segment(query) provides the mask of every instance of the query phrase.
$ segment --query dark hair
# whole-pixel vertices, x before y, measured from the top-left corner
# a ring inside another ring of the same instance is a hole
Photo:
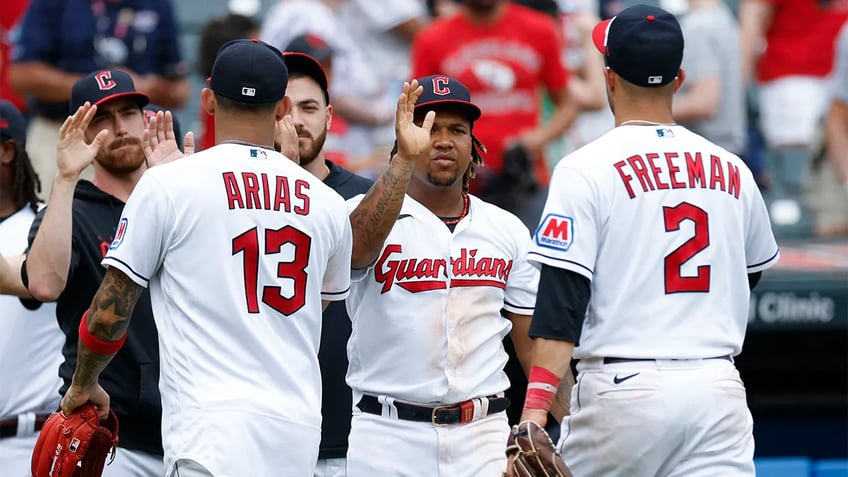
[[[259,27],[251,17],[235,14],[228,14],[210,20],[202,28],[200,33],[198,63],[197,64],[199,74],[204,78],[210,77],[213,63],[221,46],[231,40],[246,38]]]
[[[257,104],[243,102],[241,101],[230,99],[215,93],[216,100],[221,110],[228,111],[235,111],[247,113],[264,114],[272,112],[276,106],[277,102]]]
[[[33,212],[37,212],[39,199],[37,195],[41,190],[41,181],[34,169],[24,146],[15,142],[14,176],[14,180],[12,188],[14,201],[17,209],[20,209],[27,205],[31,208]]]

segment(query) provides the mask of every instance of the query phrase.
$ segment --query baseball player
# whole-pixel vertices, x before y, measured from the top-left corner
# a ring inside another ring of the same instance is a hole
[[[520,358],[529,352],[527,329],[535,300],[538,273],[526,260],[530,233],[516,216],[467,193],[469,181],[481,164],[480,145],[471,132],[482,111],[471,100],[467,87],[452,77],[437,75],[406,83],[399,98],[396,128],[397,146],[390,165],[365,196],[348,200],[354,232],[353,268],[355,277],[347,304],[353,330],[348,349],[350,364],[347,379],[353,390],[354,404],[347,471],[350,477],[382,475],[430,476],[497,476],[505,466],[503,444],[509,432],[505,410],[509,404],[502,394],[510,384],[503,370],[507,357],[502,342],[511,329]]]
[[[48,415],[57,408],[61,381],[55,371],[63,359],[60,352],[63,336],[55,320],[55,305],[21,300],[14,296],[0,296],[0,359],[3,384],[0,388],[0,467],[5,475],[29,475],[31,452],[40,430]],[[19,256],[26,248],[27,233],[40,204],[36,196],[39,180],[31,165],[25,149],[26,133],[24,118],[11,102],[0,100],[0,255]],[[20,283],[19,262],[16,268],[0,256],[0,284],[0,292],[30,297]],[[14,288],[9,284],[17,282]]]
[[[109,409],[109,397],[97,382],[103,368],[123,344],[134,304],[144,288],[150,287],[162,358],[161,379],[166,476],[207,475],[312,475],[317,460],[320,435],[320,375],[317,355],[321,329],[322,301],[342,300],[349,294],[351,234],[343,199],[318,179],[273,149],[276,122],[288,113],[292,103],[285,96],[287,71],[280,51],[256,40],[233,40],[222,47],[213,66],[210,83],[201,93],[202,106],[216,117],[216,147],[148,170],[138,183],[124,209],[117,232],[103,263],[109,269],[80,326],[80,354],[74,379],[60,406],[66,413],[91,400],[103,414]]]
[[[542,268],[538,296],[530,333],[535,340],[523,419],[543,424],[554,390],[573,357],[579,360],[577,385],[571,403],[571,416],[562,423],[560,447],[575,476],[754,476],[752,418],[747,406],[745,389],[732,360],[741,350],[747,321],[750,292],[764,270],[777,263],[779,255],[762,198],[750,171],[739,158],[673,122],[672,97],[686,78],[682,69],[683,37],[675,16],[659,8],[637,4],[595,27],[592,38],[606,60],[606,85],[617,128],[561,160],[555,170],[549,196],[528,257]]]
[[[300,165],[334,190],[345,199],[367,192],[371,185],[371,181],[355,174],[326,159],[324,145],[333,115],[333,107],[329,103],[328,83],[327,76],[321,65],[314,57],[302,53],[286,51],[284,57],[289,74],[286,95],[292,99],[291,117],[298,136]],[[351,390],[345,381],[348,364],[346,348],[351,332],[350,320],[343,302],[338,301],[330,304],[324,311],[320,347],[318,356],[322,380],[322,432],[315,477],[344,477],[346,466],[345,458],[348,447],[352,403]]]
[[[62,393],[70,386],[79,351],[78,330],[82,314],[88,307],[106,271],[100,264],[116,231],[123,206],[148,164],[142,147],[146,121],[142,108],[148,104],[148,96],[137,91],[130,76],[118,70],[96,70],[75,83],[69,107],[71,113],[61,129],[57,151],[57,172],[47,207],[40,211],[30,228],[29,251],[21,272],[30,293],[38,300],[44,302],[56,301],[56,317],[65,336],[62,351],[65,360],[58,369],[63,380]],[[113,398],[111,404],[120,422],[120,447],[115,459],[104,471],[105,476],[159,476],[163,474],[161,423],[161,402],[157,385],[159,378],[159,356],[156,331],[148,294],[144,293],[139,299],[131,338],[104,373],[104,386]],[[94,163],[94,182],[80,179],[80,172]]]

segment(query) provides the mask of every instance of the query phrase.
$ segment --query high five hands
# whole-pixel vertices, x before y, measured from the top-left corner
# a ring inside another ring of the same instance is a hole
[[[142,146],[149,167],[164,164],[195,153],[195,142],[193,133],[190,131],[186,133],[183,141],[184,151],[180,150],[176,140],[173,123],[173,117],[171,111],[158,111],[148,122],[142,137]]]
[[[419,158],[427,154],[432,147],[431,130],[435,120],[435,111],[428,111],[421,125],[417,126],[414,122],[414,113],[415,103],[423,92],[423,87],[419,85],[418,80],[414,79],[410,82],[405,82],[398,100],[395,125],[398,147],[397,158],[406,161],[415,162]]]

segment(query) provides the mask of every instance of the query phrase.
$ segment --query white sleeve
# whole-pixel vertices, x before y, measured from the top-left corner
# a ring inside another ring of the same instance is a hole
[[[504,310],[524,315],[532,315],[534,310],[539,278],[539,270],[528,261],[528,252],[531,240],[526,229],[522,225],[523,233],[519,243],[519,252],[514,261],[514,265],[507,279],[504,302]]]
[[[341,214],[339,221],[340,236],[336,242],[336,246],[329,258],[322,285],[322,299],[332,301],[340,301],[345,299],[349,295],[350,287],[350,275],[352,247],[352,232],[350,222],[347,214]]]
[[[102,262],[102,266],[118,268],[139,286],[147,287],[150,279],[161,265],[175,221],[174,209],[166,191],[158,181],[146,172],[135,187],[125,206],[112,243]]]
[[[777,263],[779,259],[779,250],[770,223],[768,211],[759,190],[756,186],[752,186],[750,190],[752,199],[749,209],[750,213],[745,239],[745,251],[747,270],[749,274],[765,270]]]
[[[424,17],[425,13],[422,3],[418,0],[355,0],[363,14],[376,29],[383,32],[387,31],[409,20],[419,17]]]
[[[532,262],[572,271],[592,280],[598,246],[600,224],[597,211],[595,193],[591,184],[582,172],[560,165],[554,171],[541,221],[534,234],[528,259]]]

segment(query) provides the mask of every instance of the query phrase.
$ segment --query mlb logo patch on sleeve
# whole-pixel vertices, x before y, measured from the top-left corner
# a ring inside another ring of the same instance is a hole
[[[114,250],[118,248],[122,242],[124,238],[127,229],[128,223],[128,219],[123,217],[120,221],[116,231],[115,236],[109,248],[110,250]]]
[[[535,234],[535,241],[538,246],[550,248],[562,251],[567,251],[570,247],[573,241],[574,231],[573,218],[555,214],[548,214],[542,221]]]

